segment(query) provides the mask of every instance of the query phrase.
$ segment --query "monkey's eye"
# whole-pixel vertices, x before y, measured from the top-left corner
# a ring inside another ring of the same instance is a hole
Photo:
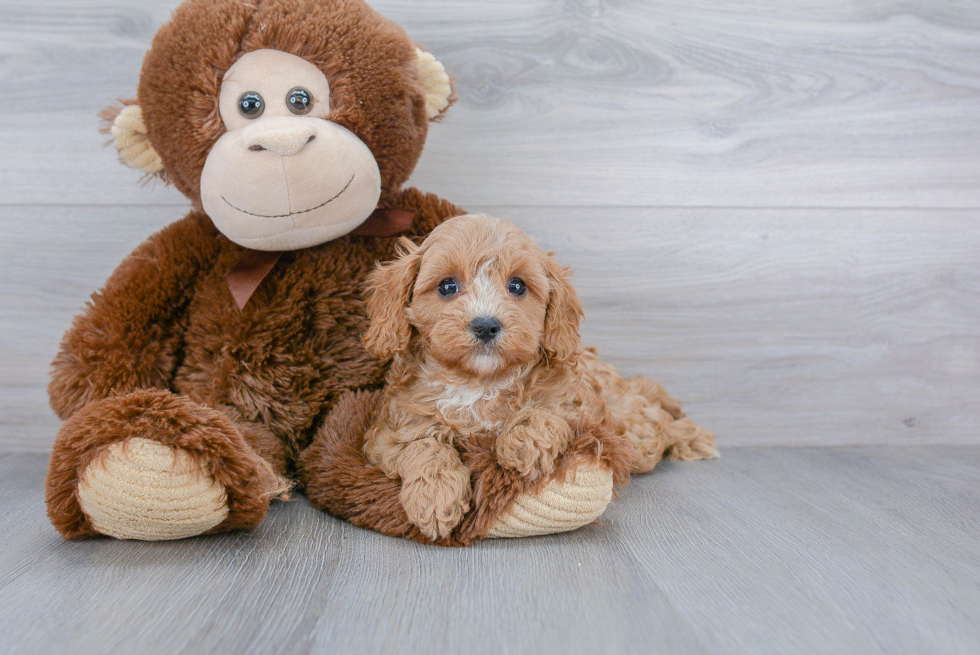
[[[455,279],[451,278],[447,278],[440,282],[438,286],[438,293],[443,297],[450,297],[458,293],[459,289],[458,285]]]
[[[527,291],[526,283],[518,278],[512,278],[508,284],[508,291],[512,294],[519,297],[525,295]]]
[[[287,95],[286,101],[291,112],[297,115],[303,115],[307,113],[312,109],[313,103],[312,94],[305,89],[297,87],[291,90]]]
[[[257,118],[263,114],[265,107],[265,103],[261,95],[255,92],[245,92],[239,99],[238,105],[239,111],[244,117],[251,119]]]

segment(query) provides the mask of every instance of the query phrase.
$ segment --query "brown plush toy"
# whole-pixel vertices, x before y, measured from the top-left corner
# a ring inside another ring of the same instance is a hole
[[[365,281],[377,262],[394,258],[397,233],[419,238],[462,210],[432,195],[402,188],[421,154],[430,121],[440,119],[453,100],[449,78],[439,62],[414,46],[405,33],[359,0],[187,0],[158,32],[144,61],[136,99],[104,113],[123,161],[176,187],[194,203],[190,214],[154,235],[123,261],[64,336],[49,386],[51,406],[65,422],[54,445],[46,482],[47,511],[55,527],[69,540],[104,535],[120,538],[162,540],[253,527],[262,520],[271,502],[298,481],[315,506],[380,532],[427,541],[407,520],[399,502],[399,485],[366,462],[362,439],[375,414],[388,363],[366,352],[361,340],[368,323],[364,301]],[[555,472],[531,488],[512,489],[503,484],[477,486],[469,519],[443,544],[463,544],[488,536],[516,536],[574,529],[598,517],[611,497],[613,481],[627,478],[635,451],[621,443],[595,441],[565,458]],[[658,458],[675,433],[696,429],[661,390],[624,390],[624,402],[639,398],[662,418],[662,430],[649,441]],[[497,465],[489,455],[472,463],[475,477]]]

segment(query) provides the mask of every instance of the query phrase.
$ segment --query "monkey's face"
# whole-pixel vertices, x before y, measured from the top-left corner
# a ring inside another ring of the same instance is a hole
[[[330,88],[326,76],[313,64],[297,56],[276,50],[266,49],[245,53],[224,75],[219,96],[219,112],[226,131],[207,155],[201,179],[201,200],[204,208],[220,231],[239,245],[258,250],[290,250],[313,246],[351,232],[365,220],[377,206],[381,191],[381,174],[371,150],[354,133],[331,121]]]
[[[333,240],[354,230],[378,207],[397,207],[400,192],[421,155],[431,121],[438,120],[453,102],[451,81],[443,66],[429,53],[416,48],[402,29],[378,15],[362,0],[185,0],[158,32],[144,60],[136,98],[104,112],[123,162],[174,186],[211,217],[217,228],[234,242],[258,250],[296,250]]]

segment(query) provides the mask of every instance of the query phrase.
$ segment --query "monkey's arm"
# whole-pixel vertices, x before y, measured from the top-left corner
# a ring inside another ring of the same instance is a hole
[[[60,418],[67,419],[79,409],[96,400],[138,389],[167,388],[178,363],[176,354],[183,337],[185,310],[202,269],[213,264],[222,246],[210,221],[204,214],[193,212],[186,217],[168,226],[143,243],[118,266],[101,291],[95,293],[64,336],[54,361],[49,391],[50,404]]]

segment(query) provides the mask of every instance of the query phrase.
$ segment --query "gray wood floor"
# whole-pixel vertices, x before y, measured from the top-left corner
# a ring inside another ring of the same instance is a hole
[[[972,654],[980,651],[980,447],[736,448],[711,463],[669,463],[625,488],[600,522],[568,535],[512,541],[489,541],[468,549],[444,550],[372,534],[311,509],[304,499],[275,507],[267,520],[255,531],[165,544],[111,541],[63,542],[44,518],[41,483],[46,458],[36,453],[0,456],[0,653],[292,653],[459,652],[490,653],[695,653]]]

